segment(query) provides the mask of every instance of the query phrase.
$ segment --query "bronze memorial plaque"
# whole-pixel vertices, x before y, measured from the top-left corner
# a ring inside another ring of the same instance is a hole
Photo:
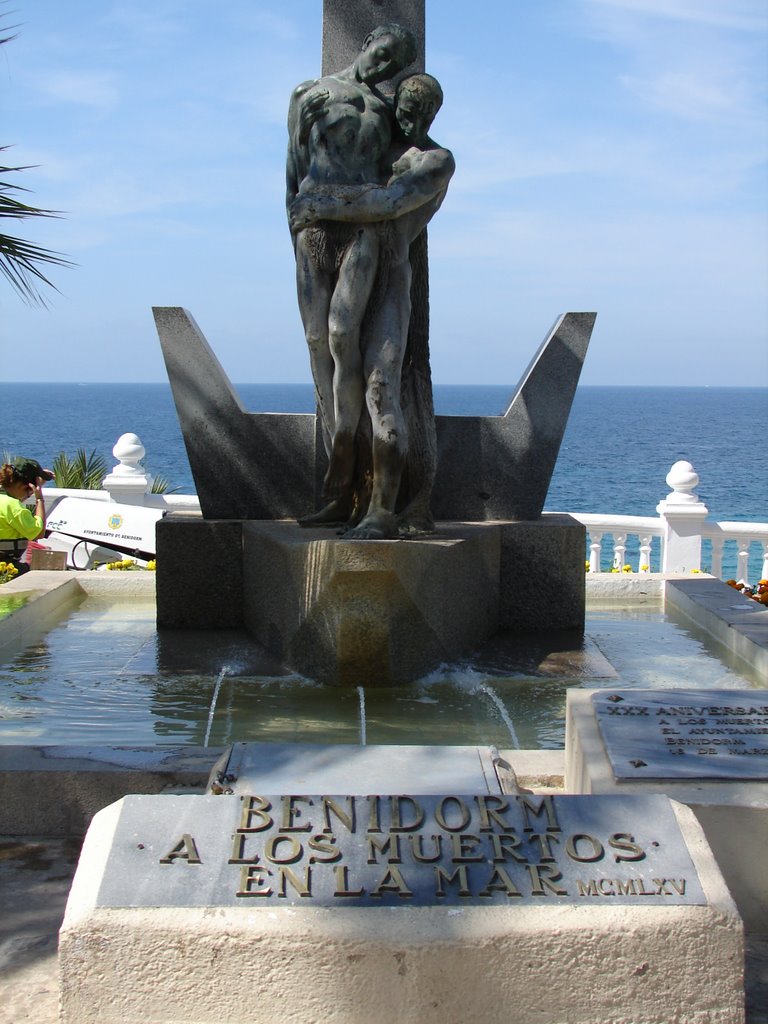
[[[560,903],[704,904],[706,899],[669,800],[664,796],[339,795],[251,795],[235,796],[128,796],[124,800],[96,903],[101,907],[162,906],[282,906],[359,907],[508,906]]]
[[[592,701],[600,731],[616,779],[681,779],[768,780],[768,692],[757,690],[675,690],[612,690],[592,694]]]

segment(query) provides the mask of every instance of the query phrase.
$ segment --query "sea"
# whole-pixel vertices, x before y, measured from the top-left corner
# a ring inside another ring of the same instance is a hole
[[[766,460],[766,428],[768,424],[768,388],[580,386],[577,391],[545,506],[547,511],[655,516],[656,506],[671,490],[664,479],[675,461],[690,461],[701,480],[695,491],[715,521],[768,521],[768,468]],[[143,464],[150,473],[165,477],[177,493],[194,493],[195,488],[168,383],[12,383],[2,385],[0,412],[0,454],[24,454],[49,467],[59,451],[72,455],[80,448],[103,455],[110,469],[115,463],[111,448],[126,431],[138,435],[147,452]],[[514,394],[514,385],[434,385],[436,413],[451,415],[500,415]],[[244,384],[234,385],[244,407],[253,412],[314,412],[312,384]]]

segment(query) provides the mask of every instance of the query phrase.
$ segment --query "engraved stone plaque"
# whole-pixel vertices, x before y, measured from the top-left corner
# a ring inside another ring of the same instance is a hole
[[[707,902],[670,802],[666,796],[405,795],[329,796],[244,794],[239,796],[133,796],[125,797],[96,902],[101,907],[352,907],[505,906],[571,904],[701,905]]]
[[[616,779],[683,779],[768,780],[768,693],[760,690],[675,690],[614,690],[592,694],[592,700],[598,725]]]

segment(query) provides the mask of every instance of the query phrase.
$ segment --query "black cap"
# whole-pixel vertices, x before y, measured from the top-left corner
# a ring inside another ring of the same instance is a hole
[[[21,457],[14,459],[11,464],[16,474],[20,479],[29,484],[35,485],[39,477],[47,481],[54,479],[54,474],[42,467],[36,460]]]

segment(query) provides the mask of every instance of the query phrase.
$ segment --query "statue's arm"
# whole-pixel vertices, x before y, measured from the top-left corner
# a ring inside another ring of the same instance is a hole
[[[453,156],[448,150],[437,149],[421,154],[415,166],[399,175],[392,177],[386,185],[338,186],[309,191],[298,195],[290,206],[289,215],[292,230],[297,231],[321,219],[358,223],[396,219],[419,208],[445,191],[455,168]]]
[[[287,207],[298,193],[299,186],[309,167],[308,138],[314,123],[323,114],[328,96],[328,91],[318,87],[318,80],[307,80],[299,85],[292,93],[288,113],[288,132],[289,140],[286,167]]]

